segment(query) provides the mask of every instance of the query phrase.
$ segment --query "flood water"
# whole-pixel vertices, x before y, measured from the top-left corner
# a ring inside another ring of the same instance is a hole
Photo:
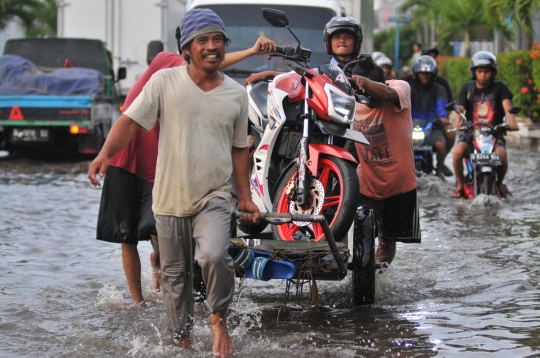
[[[468,201],[449,198],[455,180],[443,183],[434,177],[418,179],[423,244],[399,244],[396,259],[387,271],[377,276],[375,306],[351,307],[351,275],[339,282],[318,282],[319,305],[309,308],[291,292],[288,314],[282,314],[277,324],[278,311],[284,301],[285,285],[283,281],[246,281],[230,310],[229,325],[237,357],[484,357],[540,357],[540,252],[538,248],[540,233],[540,153],[510,147],[510,167],[506,183],[515,196],[503,201],[489,196]],[[95,229],[101,189],[90,186],[86,175],[87,161],[52,161],[0,158],[0,357],[210,357],[211,336],[207,311],[203,305],[197,306],[193,334],[194,350],[187,351],[174,346],[165,329],[162,295],[153,293],[149,265],[150,243],[139,244],[143,268],[143,289],[149,308],[136,307],[132,302],[123,271],[119,245],[95,241]]]

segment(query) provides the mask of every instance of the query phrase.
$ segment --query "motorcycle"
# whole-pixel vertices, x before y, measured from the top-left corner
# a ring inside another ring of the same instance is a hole
[[[414,155],[415,168],[418,177],[422,173],[431,174],[433,170],[433,147],[427,144],[427,140],[432,130],[434,122],[429,120],[427,123],[423,120],[413,120],[413,129],[412,136]]]
[[[250,184],[252,199],[262,212],[314,215],[324,215],[337,242],[345,238],[354,218],[359,192],[359,184],[356,172],[357,161],[344,147],[346,141],[370,144],[362,133],[350,129],[355,113],[357,99],[352,93],[351,85],[347,77],[339,67],[331,64],[321,65],[317,71],[309,67],[311,51],[301,47],[300,41],[288,26],[289,20],[281,10],[263,9],[263,18],[273,26],[286,28],[298,42],[298,46],[278,47],[270,57],[280,57],[293,71],[276,76],[272,82],[261,82],[248,86],[250,131],[256,145],[252,158]],[[287,224],[272,227],[273,239],[286,241],[307,240],[321,241],[325,236],[320,223],[294,221]],[[241,230],[250,234],[257,234],[264,230],[267,224],[261,221],[258,225],[238,225]]]
[[[461,116],[463,122],[460,130],[466,133],[474,133],[474,149],[468,158],[463,159],[466,172],[464,182],[463,196],[467,199],[473,199],[480,194],[501,196],[497,187],[497,168],[502,165],[501,156],[495,152],[498,139],[502,138],[511,129],[506,122],[506,115],[503,120],[503,123],[495,126],[490,125],[487,121],[483,120],[474,123],[468,122],[459,105],[451,103],[455,112]],[[521,111],[521,107],[513,107],[509,109],[508,113],[513,114],[517,114]]]

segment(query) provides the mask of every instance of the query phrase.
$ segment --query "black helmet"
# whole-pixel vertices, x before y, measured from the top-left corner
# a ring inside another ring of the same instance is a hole
[[[437,57],[438,57],[440,52],[439,51],[437,48],[433,47],[429,47],[422,50],[421,55],[427,55],[431,52],[433,52],[436,58]]]
[[[353,35],[355,42],[353,52],[353,56],[357,56],[360,50],[363,39],[362,29],[360,25],[354,18],[350,17],[334,17],[324,26],[323,39],[328,55],[333,55],[331,43],[331,37],[336,34],[343,32],[347,32]]]
[[[418,79],[417,74],[420,73],[431,73],[432,75],[430,82],[431,84],[437,75],[438,71],[438,67],[436,62],[431,56],[425,55],[421,55],[418,59],[414,65],[413,72],[415,79]]]
[[[486,51],[479,51],[472,56],[470,63],[470,67],[471,79],[476,81],[476,74],[475,72],[476,68],[490,68],[492,71],[490,78],[490,81],[494,81],[497,74],[498,68],[497,61],[495,55],[490,52]]]

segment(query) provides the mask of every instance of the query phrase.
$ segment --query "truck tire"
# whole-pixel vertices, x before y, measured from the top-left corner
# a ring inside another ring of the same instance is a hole
[[[96,155],[99,153],[103,146],[105,141],[103,129],[101,125],[99,125],[95,127],[95,143]]]
[[[372,208],[366,205],[358,207],[355,215],[354,224],[353,249],[352,266],[352,284],[353,302],[354,306],[372,304],[375,302],[375,275],[376,271],[375,252],[375,237],[377,233],[375,220]]]

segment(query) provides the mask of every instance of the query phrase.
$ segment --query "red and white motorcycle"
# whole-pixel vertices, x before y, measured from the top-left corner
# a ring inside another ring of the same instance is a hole
[[[359,192],[359,183],[356,172],[357,161],[345,147],[346,143],[354,142],[370,144],[362,133],[349,129],[355,114],[356,100],[347,77],[338,66],[330,64],[321,65],[317,70],[309,68],[311,51],[301,47],[300,42],[288,27],[288,19],[283,12],[271,9],[263,9],[263,16],[273,27],[286,27],[298,41],[298,47],[278,48],[273,57],[281,57],[294,71],[279,75],[271,82],[261,82],[248,86],[250,129],[257,147],[252,156],[251,183],[252,199],[262,212],[320,215],[325,216],[335,239],[339,241],[345,238],[354,218]],[[325,237],[320,223],[294,222],[272,227],[274,239],[287,241],[306,240],[320,241]],[[263,223],[258,225],[240,226],[241,230],[253,234],[260,233],[267,224]]]

